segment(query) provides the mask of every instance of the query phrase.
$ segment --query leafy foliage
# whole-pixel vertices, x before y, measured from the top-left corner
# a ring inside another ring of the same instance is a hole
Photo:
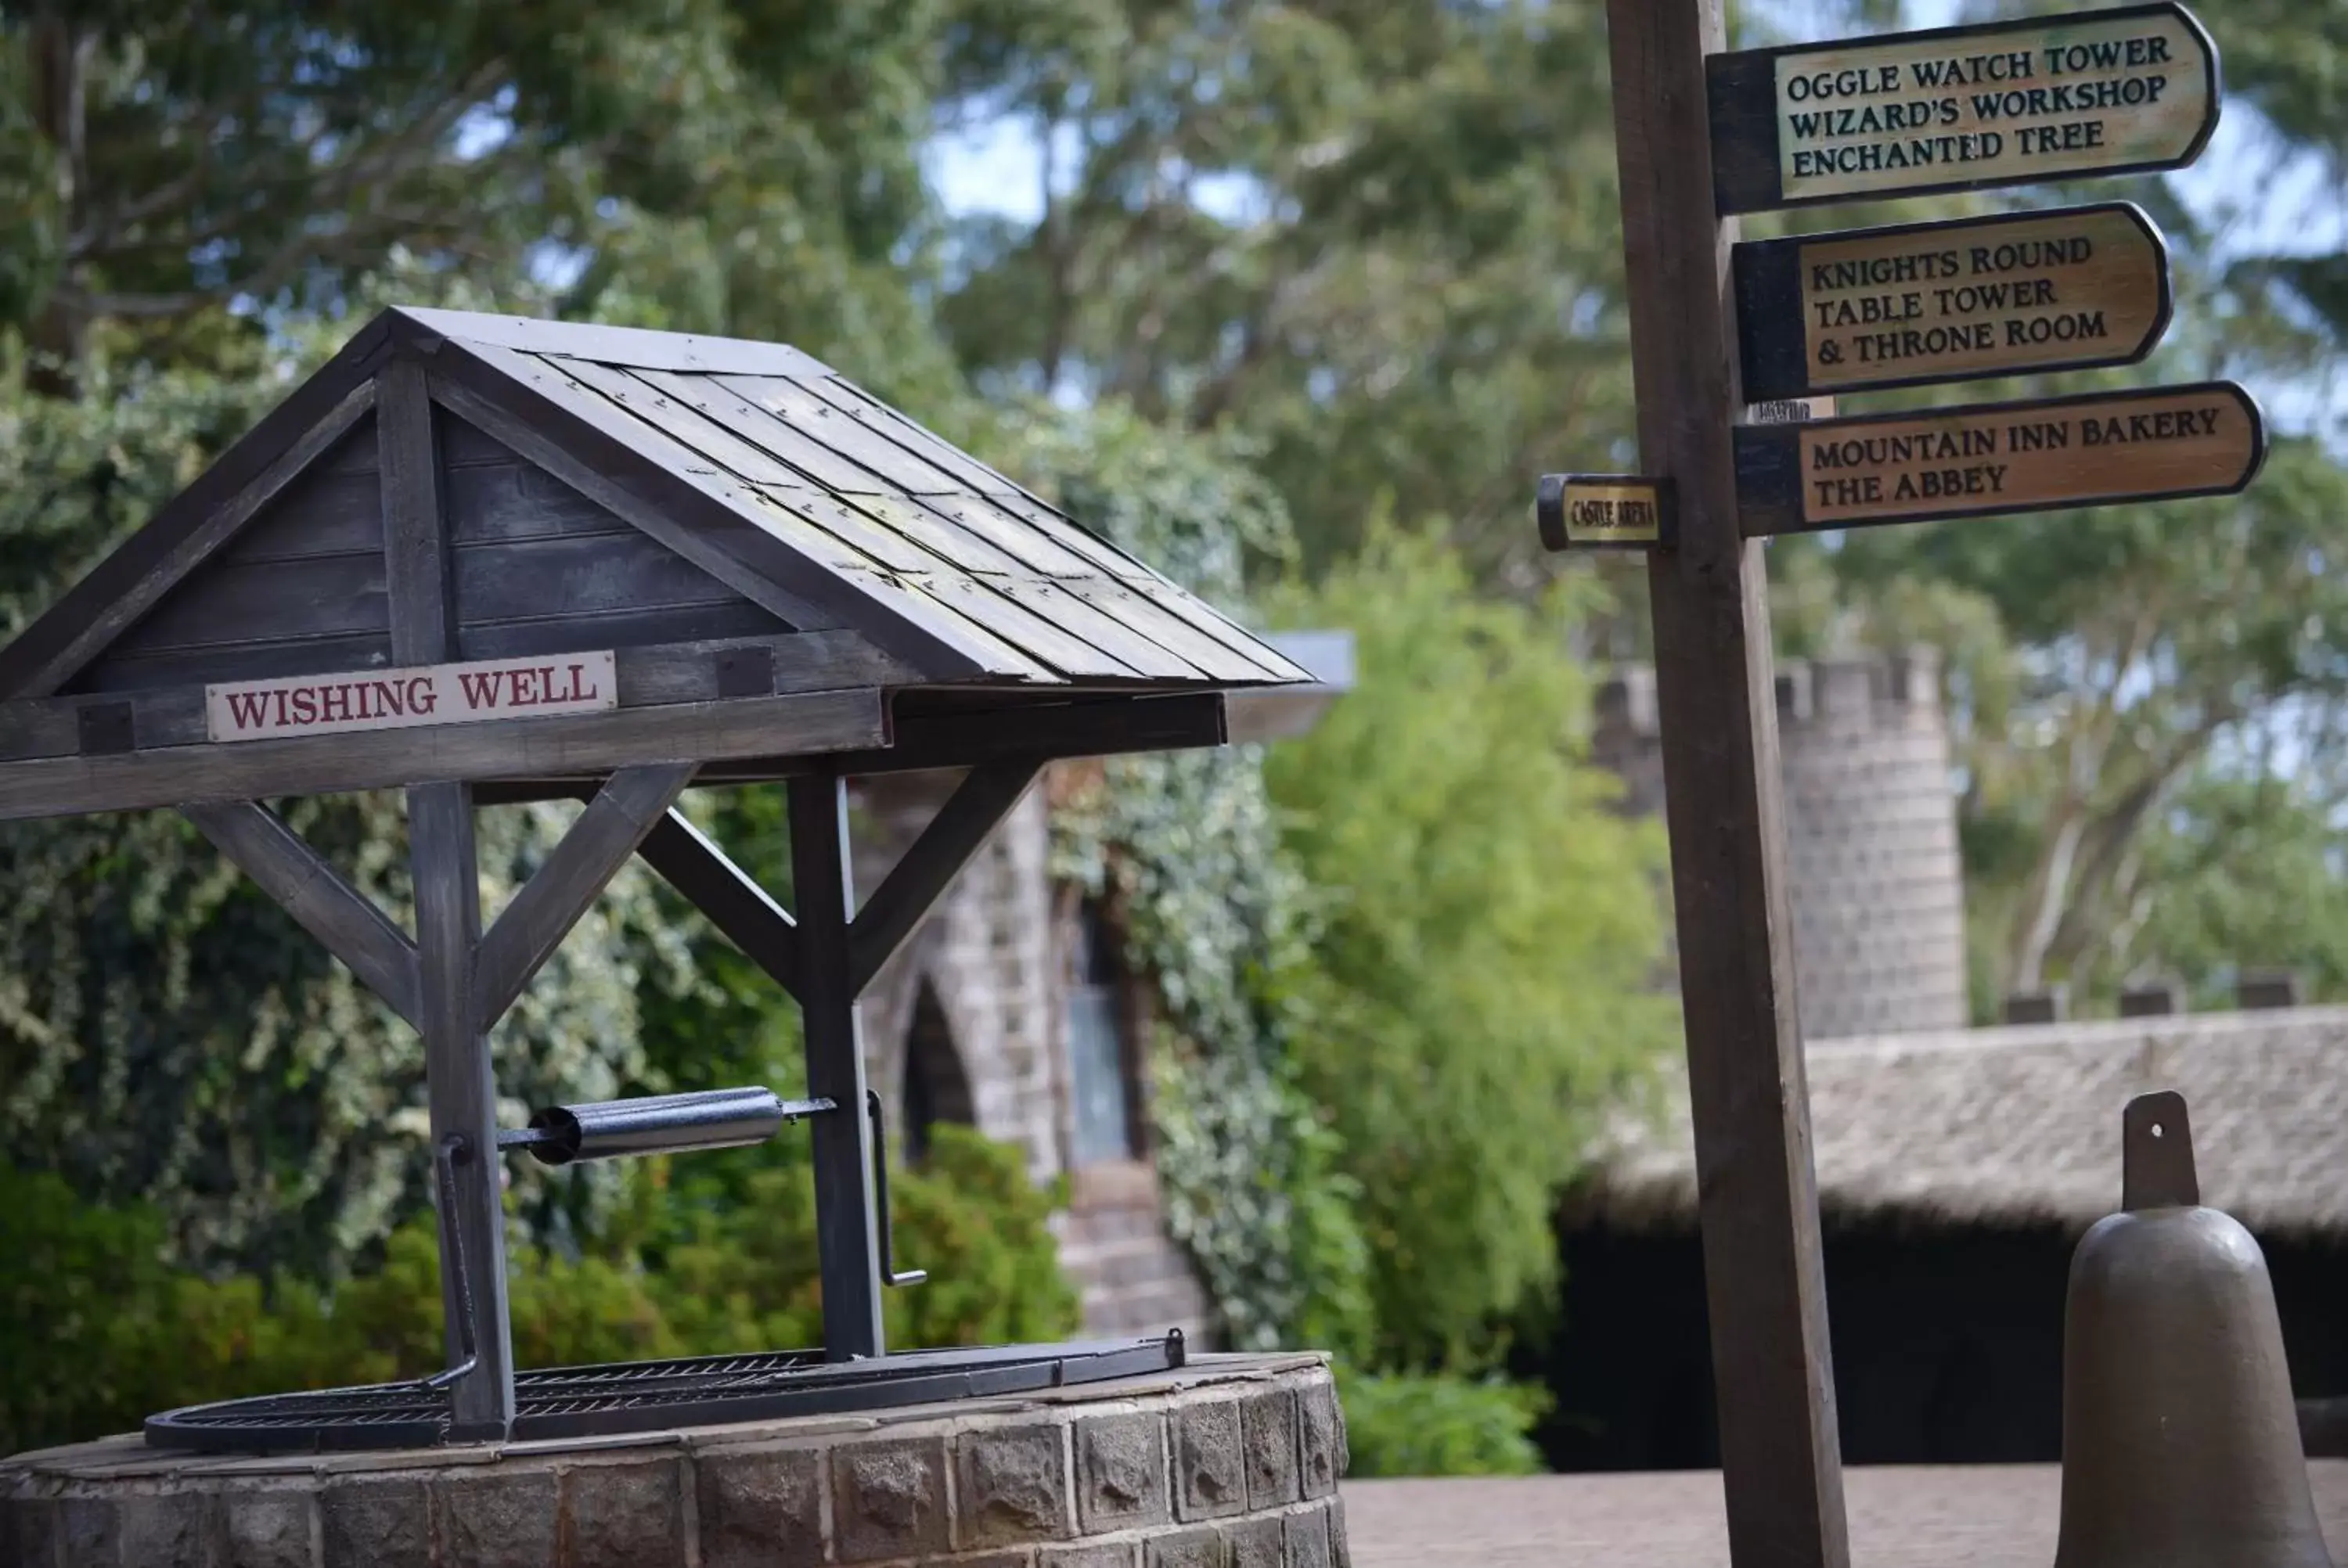
[[[1346,1424],[1350,1476],[1356,1479],[1477,1475],[1529,1475],[1546,1469],[1530,1433],[1551,1404],[1546,1390],[1492,1378],[1417,1375],[1357,1375],[1340,1372],[1339,1384]]]
[[[974,218],[956,227],[954,282],[940,316],[979,385],[1130,401],[1145,418],[1179,429],[1241,429],[1266,442],[1262,461],[1316,563],[1354,548],[1369,492],[1388,492],[1401,516],[1448,515],[1479,569],[1519,586],[1548,576],[1522,518],[1524,476],[1609,448],[1631,428],[1605,59],[1599,6],[1512,0],[1468,6],[1432,0],[1344,0],[1304,7],[1258,0],[1195,7],[1123,0],[973,0],[953,38],[952,101],[1034,129],[1052,151],[1037,220]]]
[[[1308,961],[1305,888],[1282,848],[1254,749],[1116,757],[1055,815],[1055,870],[1098,894],[1111,894],[1123,917],[1128,962],[1156,983],[1169,1036],[1154,1050],[1156,1152],[1170,1232],[1198,1263],[1230,1344],[1247,1349],[1306,1340],[1348,1349],[1362,1341],[1362,1245],[1332,1139],[1292,1071],[1297,977]],[[1267,486],[1236,463],[1230,441],[1169,436],[1114,407],[1079,418],[1038,415],[1013,451],[1014,461],[1064,507],[1227,610],[1241,604],[1248,561],[1286,550],[1286,515]]]
[[[132,1427],[148,1413],[200,1400],[418,1376],[442,1365],[438,1251],[427,1222],[407,1225],[390,1236],[378,1268],[324,1292],[294,1276],[208,1277],[168,1266],[163,1217],[150,1208],[85,1206],[53,1173],[19,1174],[0,1167],[0,1254],[12,1260],[0,1289],[0,1452]],[[753,1203],[700,1214],[651,1254],[659,1266],[644,1267],[622,1242],[634,1239],[621,1226],[600,1250],[576,1258],[525,1244],[513,1252],[510,1279],[517,1360],[527,1367],[747,1350],[820,1341],[811,1199],[801,1171],[773,1168],[750,1183]],[[935,1284],[887,1296],[890,1342],[908,1348],[1057,1340],[1076,1325],[1076,1296],[1059,1275],[1047,1220],[1061,1194],[1031,1185],[1017,1151],[946,1126],[923,1165],[891,1176],[901,1248],[939,1272]],[[638,1167],[639,1211],[665,1178],[665,1161]]]
[[[1284,622],[1350,627],[1355,634],[1358,683],[1307,735],[1272,749],[1265,771],[1288,849],[1318,897],[1318,925],[1295,1042],[1302,1082],[1331,1115],[1370,1241],[1378,1365],[1476,1365],[1490,1356],[1495,1327],[1554,1300],[1558,1275],[1550,1222],[1557,1188],[1573,1173],[1590,1117],[1640,1077],[1674,1040],[1675,1010],[1661,991],[1663,838],[1656,825],[1614,815],[1618,782],[1586,761],[1587,680],[1564,649],[1586,592],[1562,589],[1536,610],[1479,597],[1437,532],[1375,528],[1360,558],[1272,601]]]

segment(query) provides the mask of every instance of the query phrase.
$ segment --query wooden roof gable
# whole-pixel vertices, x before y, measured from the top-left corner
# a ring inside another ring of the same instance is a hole
[[[777,344],[396,308],[383,314],[0,652],[0,819],[456,781],[495,781],[514,798],[572,793],[623,766],[690,763],[707,783],[791,776],[811,766],[859,773],[1221,743],[1225,690],[1310,682],[1311,674],[1194,597],[806,355]]]
[[[281,672],[366,669],[396,662],[389,642],[372,377],[396,357],[421,364],[435,407],[441,485],[453,538],[459,653],[474,660],[681,640],[849,628],[902,662],[893,684],[986,683],[1133,691],[1211,690],[1310,681],[1310,672],[1165,578],[806,354],[783,345],[450,312],[391,309],[0,655],[0,697],[24,698]]]

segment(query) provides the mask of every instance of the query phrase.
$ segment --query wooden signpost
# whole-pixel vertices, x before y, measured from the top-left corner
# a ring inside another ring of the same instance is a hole
[[[1537,501],[1538,522],[1544,543],[1551,549],[1669,548],[1673,536],[1668,481],[1634,476],[1573,474],[1543,477]]]
[[[2231,382],[1838,419],[1801,425],[1738,428],[1735,444],[1745,533],[1756,537],[1900,522],[2237,493],[2254,478],[2265,452],[2262,419],[2250,395]]]
[[[2168,324],[2171,302],[2165,243],[2149,219],[2132,204],[2114,203],[2054,211],[1895,227],[1741,244],[1735,251],[1736,300],[1746,395],[1758,401],[2002,374],[2133,364],[2148,354]]]
[[[2184,167],[2197,158],[2215,128],[2221,96],[2216,47],[2183,5],[2165,2],[2036,20],[1926,30],[1859,41],[1715,55],[1706,61],[1718,210],[1737,213],[1874,196],[1917,194]]]
[[[2197,22],[2174,3],[1740,54],[1725,53],[1724,0],[1607,0],[1642,477],[1549,475],[1536,504],[1549,548],[1635,548],[1646,552],[1708,1315],[1730,1550],[1737,1568],[1847,1568],[1849,1554],[1806,1080],[1796,1011],[1774,675],[1762,548],[1774,534],[2240,491],[2256,475],[2265,443],[2258,407],[2239,386],[2219,383],[1910,413],[1834,416],[1837,395],[1867,389],[2137,362],[2152,350],[2171,314],[2165,250],[2145,215],[2122,203],[1737,245],[1735,213],[1826,201],[2181,167],[2209,140],[2220,105],[2217,53]]]

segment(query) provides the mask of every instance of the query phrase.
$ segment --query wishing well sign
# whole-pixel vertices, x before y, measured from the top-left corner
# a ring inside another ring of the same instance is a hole
[[[1800,426],[1740,428],[1734,434],[1744,531],[1749,537],[1934,518],[2240,492],[2253,479],[2265,451],[2261,419],[2253,399],[2234,383],[2221,383],[1835,420]]]
[[[618,707],[615,654],[604,651],[541,659],[515,659],[209,685],[205,687],[209,739],[228,742],[454,724],[600,712]]]
[[[2182,167],[2198,155],[2215,126],[2220,96],[2217,54],[2206,34],[2182,5],[2158,3],[2051,19],[1926,30],[1865,40],[1717,55],[1707,61],[1717,205],[1722,212],[1745,212],[1874,195],[1910,194]]]

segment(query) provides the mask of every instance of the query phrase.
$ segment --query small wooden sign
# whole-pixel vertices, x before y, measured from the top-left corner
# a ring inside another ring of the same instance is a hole
[[[1754,424],[1800,424],[1832,418],[1837,411],[1836,398],[1830,395],[1804,395],[1792,397],[1762,396],[1746,405],[1746,422]]]
[[[205,687],[208,735],[213,742],[232,742],[595,712],[618,707],[615,654],[603,651],[214,684]]]
[[[2247,487],[2262,461],[2266,444],[2261,415],[2250,395],[2234,383],[2219,383],[1842,419],[1807,425],[1737,427],[1734,432],[1742,527],[1749,538],[1890,523],[2233,493]]]
[[[1542,543],[1551,552],[1571,549],[1669,548],[1673,541],[1671,487],[1666,479],[1622,475],[1566,474],[1543,476],[1538,490],[1537,514]]]
[[[2201,152],[2219,119],[2220,89],[2216,46],[2183,5],[2166,2],[2033,20],[1931,29],[1867,39],[1715,55],[1706,60],[1716,203],[1720,212],[1745,212],[1873,196],[1907,195],[2185,166]]]
[[[2157,345],[2171,316],[2166,244],[2149,218],[2130,203],[2107,203],[2043,213],[1909,225],[1736,245],[1734,258],[1746,395],[1757,399],[2137,363]]]

